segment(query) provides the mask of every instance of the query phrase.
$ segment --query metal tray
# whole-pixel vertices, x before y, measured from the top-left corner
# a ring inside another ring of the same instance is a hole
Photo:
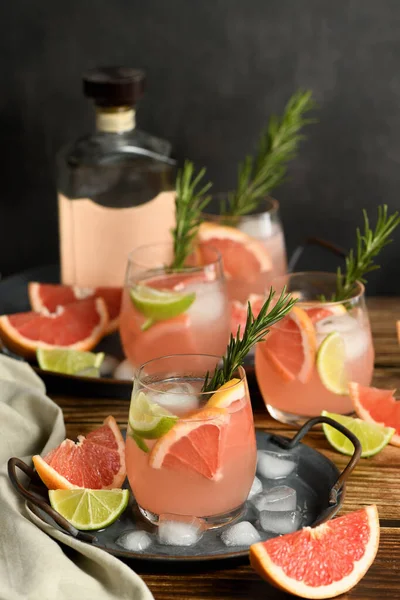
[[[302,525],[315,526],[332,518],[340,509],[344,500],[346,480],[357,463],[361,454],[361,445],[357,438],[343,426],[326,417],[317,417],[308,421],[292,439],[260,431],[256,433],[258,449],[271,450],[289,449],[298,454],[298,469],[296,474],[283,479],[263,481],[270,487],[277,485],[287,485],[297,490],[297,504],[304,512],[304,519]],[[57,529],[86,543],[91,544],[121,558],[137,559],[151,561],[171,562],[189,561],[193,562],[243,558],[248,556],[248,546],[226,547],[220,538],[223,528],[205,531],[201,540],[194,546],[188,547],[165,546],[158,543],[155,532],[157,528],[148,523],[140,514],[132,494],[128,507],[118,520],[109,527],[91,534],[78,531],[50,507],[46,490],[33,469],[17,458],[10,458],[8,465],[9,476],[13,485],[19,494],[27,500],[28,507],[41,519],[52,526],[54,531]],[[343,472],[339,473],[337,467],[327,458],[317,451],[300,442],[313,426],[327,422],[348,437],[354,445],[354,452]],[[152,534],[153,542],[148,551],[138,552],[127,551],[116,543],[116,539],[123,533],[135,529],[144,530]],[[247,520],[256,524],[257,514],[251,503],[247,501],[244,513],[238,521]],[[17,476],[17,467],[23,471],[30,479],[28,487],[24,487]],[[263,540],[273,537],[275,534],[265,533]]]

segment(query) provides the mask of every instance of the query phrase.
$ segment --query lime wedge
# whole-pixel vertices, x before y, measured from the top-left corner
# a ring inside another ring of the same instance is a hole
[[[149,320],[145,323],[147,329],[153,321],[165,320],[175,317],[186,311],[190,307],[194,301],[196,296],[195,292],[189,293],[185,293],[168,290],[162,290],[156,289],[143,285],[138,285],[130,289],[131,299],[136,308]]]
[[[129,425],[134,435],[132,437],[136,441],[135,436],[146,439],[157,439],[169,431],[179,418],[169,411],[156,403],[150,401],[144,392],[140,392],[132,397],[129,415]]]
[[[98,490],[94,490],[81,488],[77,489],[62,490],[62,489],[48,491],[51,506],[55,510],[71,523],[75,527],[80,530],[88,530],[101,529],[110,525],[120,516],[127,506],[129,498],[129,490],[124,489]]]
[[[346,362],[345,345],[343,340],[339,333],[333,332],[326,337],[321,344],[318,350],[317,359],[316,363],[319,376],[324,386],[330,391],[336,394],[343,395],[348,395],[348,382],[346,372]]]
[[[93,377],[99,377],[99,369],[104,359],[104,353],[96,353],[73,350],[59,349],[48,349],[38,348],[36,354],[38,363],[41,369],[69,375],[78,375]]]
[[[321,414],[334,420],[341,424],[354,433],[361,443],[362,449],[361,457],[368,457],[373,456],[382,450],[390,441],[395,432],[395,429],[371,423],[368,423],[360,419],[323,411]],[[354,451],[353,444],[342,434],[327,424],[323,424],[323,430],[326,437],[330,444],[338,451],[347,455],[352,455]]]

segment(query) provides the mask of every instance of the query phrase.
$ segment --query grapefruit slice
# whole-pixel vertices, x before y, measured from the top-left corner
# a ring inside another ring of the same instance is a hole
[[[219,225],[213,223],[205,222],[200,225],[198,233],[199,251],[204,262],[209,262],[214,259],[214,252],[212,258],[207,250],[211,247],[218,250],[221,254],[223,262],[225,275],[229,278],[238,278],[251,281],[256,279],[260,273],[271,271],[273,267],[271,258],[268,252],[262,243],[233,227]]]
[[[231,332],[233,336],[236,336],[239,325],[240,327],[241,334],[243,334],[245,327],[247,316],[248,302],[250,302],[252,310],[254,317],[257,317],[263,305],[265,298],[263,295],[255,294],[250,294],[250,295],[246,302],[242,303],[236,299],[231,302]]]
[[[339,315],[346,314],[346,308],[341,304],[335,304],[331,306],[324,306],[318,305],[309,307],[309,305],[301,306],[306,312],[313,324],[317,323],[319,321],[328,317]]]
[[[378,512],[375,504],[335,519],[314,528],[306,527],[299,531],[252,545],[250,549],[250,562],[259,575],[280,589],[303,598],[314,599],[332,598],[352,589],[365,574],[374,560],[378,550],[380,533]]]
[[[317,343],[314,328],[311,320],[306,311],[295,306],[286,317],[272,327],[265,341],[260,343],[259,346],[261,351],[283,380],[290,381],[296,379],[305,384],[311,377],[315,362]]]
[[[78,436],[78,443],[66,438],[58,447],[52,450],[45,456],[35,455],[32,460],[40,477],[48,489],[72,489],[76,488],[105,489],[121,488],[126,476],[125,457],[125,444],[118,426],[113,416],[108,416],[101,427],[89,433],[86,437]]]
[[[101,297],[104,301],[107,307],[109,318],[109,322],[106,329],[105,334],[111,333],[118,328],[119,316],[121,307],[122,295],[122,288],[112,287],[85,288],[58,284],[47,284],[36,282],[30,282],[28,285],[28,294],[32,310],[36,312],[42,312],[44,308],[51,313],[55,312],[59,306],[65,306],[80,300],[91,297],[96,298]]]
[[[400,403],[394,397],[396,390],[387,390],[370,387],[362,386],[352,381],[349,385],[349,392],[356,414],[362,419],[367,422],[395,429],[395,433],[389,443],[400,447]]]
[[[208,479],[216,481],[222,478],[220,470],[220,456],[223,439],[231,416],[226,410],[219,408],[207,408],[187,418],[178,422],[169,432],[157,441],[152,450],[149,457],[149,465],[156,469],[167,468],[177,470],[191,470]]]
[[[68,305],[64,307],[59,307],[55,313],[47,313],[28,312],[0,316],[0,337],[8,348],[25,357],[30,358],[34,357],[38,348],[44,348],[48,349],[59,348],[89,351],[93,349],[103,336],[108,323],[108,315],[106,306],[102,298],[89,298]]]
[[[244,382],[237,378],[233,378],[221,386],[211,397],[206,404],[207,408],[227,408],[234,403],[243,399],[246,397],[246,388]]]

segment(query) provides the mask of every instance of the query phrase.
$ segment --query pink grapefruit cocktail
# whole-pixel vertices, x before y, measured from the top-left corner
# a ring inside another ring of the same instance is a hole
[[[350,414],[353,410],[347,384],[352,381],[368,386],[372,378],[374,354],[368,316],[364,299],[364,286],[360,283],[356,284],[351,298],[342,302],[323,301],[320,297],[330,298],[335,288],[336,275],[325,273],[295,273],[273,281],[273,285],[278,290],[284,285],[300,299],[287,317],[272,327],[265,341],[257,344],[255,360],[257,380],[267,407],[271,415],[278,420],[290,423],[299,423],[310,417],[320,415],[322,410],[343,414]]]
[[[197,255],[192,255],[188,260],[186,266],[178,271],[172,270],[167,266],[172,263],[172,245],[165,244],[137,248],[129,257],[120,318],[120,334],[125,353],[132,364],[136,367],[154,358],[170,354],[205,353],[211,352],[216,355],[222,355],[226,349],[230,327],[228,301],[220,254],[215,250],[210,250],[208,262],[202,262]]]
[[[256,441],[250,399],[244,370],[239,368],[236,377],[216,392],[205,393],[201,391],[206,372],[214,370],[219,357],[186,355],[180,358],[181,371],[176,371],[176,357],[165,357],[151,361],[141,367],[134,380],[126,445],[126,460],[128,477],[132,491],[143,514],[154,523],[162,515],[191,516],[205,519],[209,526],[222,525],[241,513],[254,479],[256,463]]]

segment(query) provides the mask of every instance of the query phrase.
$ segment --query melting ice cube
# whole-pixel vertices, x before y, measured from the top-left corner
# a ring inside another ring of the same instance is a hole
[[[249,546],[254,543],[260,541],[260,535],[255,528],[250,522],[246,521],[242,521],[242,522],[235,524],[224,530],[221,536],[223,543],[227,546]]]
[[[199,400],[195,389],[188,383],[177,383],[172,385],[162,393],[151,393],[151,401],[156,403],[179,416],[193,410],[199,409]]]
[[[197,543],[201,538],[203,530],[203,522],[195,517],[183,517],[172,515],[160,515],[158,526],[158,538],[160,543],[164,545],[183,546],[191,546]]]
[[[248,499],[252,498],[255,495],[261,492],[262,490],[262,484],[260,480],[256,477],[255,477],[248,496]]]
[[[226,314],[228,309],[226,297],[219,281],[213,282],[201,282],[197,284],[193,283],[185,287],[185,292],[195,292],[197,297],[186,313],[191,319],[194,324],[206,325],[209,328],[210,321],[217,321]]]
[[[296,509],[297,497],[296,492],[294,489],[287,486],[278,486],[266,491],[264,491],[254,496],[251,500],[252,503],[260,512],[265,510],[272,511],[293,511]]]
[[[114,372],[114,378],[121,380],[127,380],[131,381],[133,378],[135,373],[135,369],[134,368],[129,361],[130,360],[125,359],[127,360],[122,361],[116,368]]]
[[[345,314],[328,317],[317,322],[316,324],[317,344],[321,344],[325,337],[331,333],[336,332],[340,334],[345,344],[346,356],[349,359],[353,359],[363,354],[370,343],[368,332],[364,329],[359,321],[347,313]]]
[[[301,514],[298,510],[292,511],[286,511],[262,510],[259,515],[259,520],[261,528],[266,531],[281,534],[291,533],[299,529],[301,521]]]
[[[151,535],[144,531],[128,531],[121,535],[116,541],[117,544],[121,546],[125,549],[129,551],[135,552],[144,551],[151,545],[152,541]]]
[[[297,465],[297,458],[294,454],[260,450],[257,453],[257,473],[265,478],[276,479],[286,477],[295,472]]]

